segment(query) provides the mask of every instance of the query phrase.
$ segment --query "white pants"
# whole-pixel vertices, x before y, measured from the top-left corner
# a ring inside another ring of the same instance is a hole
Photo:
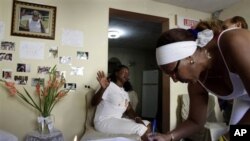
[[[115,134],[139,134],[137,135],[141,136],[147,131],[147,127],[146,127],[149,123],[149,121],[145,120],[143,120],[143,121],[145,125],[138,123],[137,123],[133,120],[125,118],[106,118],[108,119],[103,119],[105,120],[95,122],[95,129],[98,131],[106,133]]]

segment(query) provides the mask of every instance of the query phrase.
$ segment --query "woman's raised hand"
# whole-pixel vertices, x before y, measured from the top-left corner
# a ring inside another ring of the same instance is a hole
[[[97,74],[97,79],[100,84],[103,89],[104,87],[104,89],[108,87],[110,82],[109,81],[105,75],[103,71],[98,71]]]

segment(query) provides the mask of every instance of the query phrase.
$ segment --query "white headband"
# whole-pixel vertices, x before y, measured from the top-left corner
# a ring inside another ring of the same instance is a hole
[[[180,41],[182,42],[177,42],[161,46],[156,49],[156,54],[157,64],[160,65],[168,64],[185,58],[192,55],[195,51],[197,47],[197,43],[194,41]]]

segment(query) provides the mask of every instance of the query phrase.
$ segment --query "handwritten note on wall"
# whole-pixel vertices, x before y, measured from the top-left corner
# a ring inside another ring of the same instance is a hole
[[[43,60],[44,58],[44,52],[45,44],[40,42],[36,42],[22,41],[20,44],[20,50],[19,55],[20,53],[20,58],[25,59],[32,59]]]
[[[83,47],[83,32],[75,30],[64,29],[62,35],[62,40],[61,38],[62,44],[62,45],[67,46]]]
[[[4,24],[1,20],[0,23],[0,40],[2,40],[4,36],[4,31],[5,27],[4,29]]]

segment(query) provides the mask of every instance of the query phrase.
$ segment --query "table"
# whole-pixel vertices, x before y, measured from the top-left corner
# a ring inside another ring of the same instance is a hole
[[[205,126],[208,130],[209,128],[211,139],[211,141],[218,141],[219,137],[229,131],[229,129],[227,125],[225,124],[227,123],[221,122],[211,122],[210,124],[210,121],[208,125],[207,123]]]
[[[108,138],[102,139],[90,140],[86,140],[89,141],[137,141],[135,140],[123,137],[115,137],[113,138]]]
[[[26,141],[64,141],[63,135],[61,131],[57,130],[55,130],[51,133],[47,134],[43,134],[38,131],[33,131],[27,134],[25,140]]]
[[[18,138],[14,135],[8,132],[4,131],[0,129],[0,141],[18,141]]]

